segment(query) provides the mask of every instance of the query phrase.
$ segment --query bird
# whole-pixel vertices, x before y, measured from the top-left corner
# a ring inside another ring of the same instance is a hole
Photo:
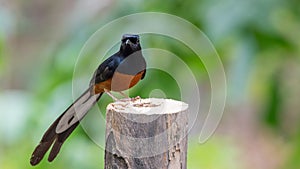
[[[88,112],[98,101],[105,92],[115,100],[118,99],[112,95],[111,91],[118,92],[124,96],[127,97],[122,91],[126,90],[136,85],[139,81],[145,77],[146,71],[146,62],[143,56],[139,35],[135,34],[124,34],[121,39],[121,44],[119,50],[100,64],[94,73],[90,82],[88,89],[65,110],[50,126],[44,134],[38,145],[37,145],[32,154],[30,160],[30,164],[34,166],[40,163],[46,153],[52,145],[47,161],[51,162],[56,158],[63,144],[70,135],[79,124],[80,122]]]

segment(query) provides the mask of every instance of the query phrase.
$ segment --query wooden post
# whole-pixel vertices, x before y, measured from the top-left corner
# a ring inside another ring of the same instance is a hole
[[[107,108],[106,121],[106,132],[105,165],[105,169],[186,169],[188,120],[188,105],[182,102],[169,99],[143,99],[138,98],[130,100],[123,100],[109,104]]]

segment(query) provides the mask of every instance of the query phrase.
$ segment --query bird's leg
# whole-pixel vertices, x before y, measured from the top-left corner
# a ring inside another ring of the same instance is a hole
[[[114,101],[118,101],[119,99],[112,95],[112,94],[109,90],[105,89],[104,88],[105,93],[107,93]]]
[[[120,94],[126,98],[129,99],[130,97],[121,91],[119,91]]]
[[[135,101],[141,99],[141,97],[139,96],[137,96],[133,98],[131,98],[124,93],[120,91],[119,92],[120,94],[126,98],[127,99],[123,99],[126,100]]]
[[[120,100],[122,101],[131,101],[132,99],[127,95],[121,91],[118,92],[124,97],[126,98],[122,99]]]

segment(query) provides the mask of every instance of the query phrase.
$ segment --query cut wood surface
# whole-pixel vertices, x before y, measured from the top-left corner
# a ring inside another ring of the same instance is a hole
[[[169,99],[155,99],[157,98],[143,99],[138,98],[132,99],[122,100],[109,104],[107,108],[106,121],[106,133],[105,168],[109,169],[186,169],[187,145],[188,119],[188,105],[182,102]]]

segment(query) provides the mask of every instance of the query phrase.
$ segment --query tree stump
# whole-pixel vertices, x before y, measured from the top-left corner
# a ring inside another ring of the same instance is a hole
[[[106,117],[106,135],[105,158],[105,169],[186,169],[187,147],[188,117],[188,105],[182,102],[169,99],[143,99],[138,98],[134,99],[117,101],[108,105]]]

